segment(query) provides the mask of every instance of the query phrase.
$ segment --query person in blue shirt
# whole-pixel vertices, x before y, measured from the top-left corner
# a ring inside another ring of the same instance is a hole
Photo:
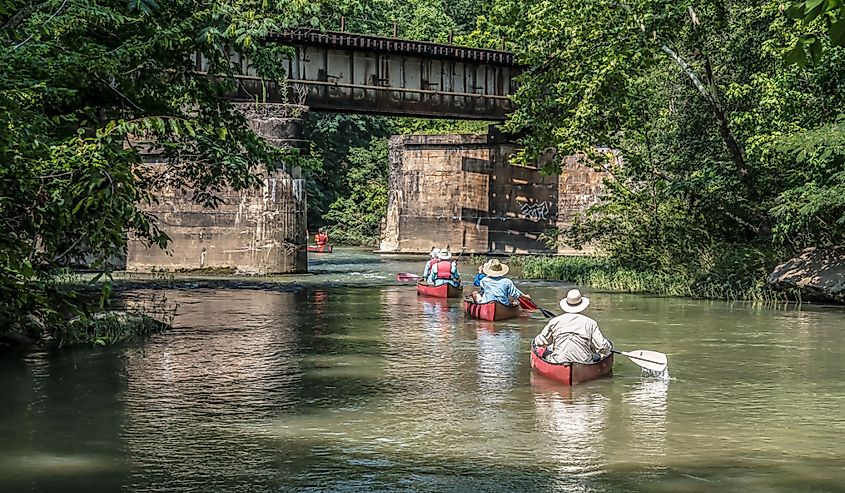
[[[439,286],[443,284],[448,283],[456,287],[460,287],[460,274],[457,268],[457,262],[450,262],[451,257],[451,253],[448,248],[439,251],[437,255],[438,261],[431,267],[427,282],[435,286]]]
[[[476,303],[483,303],[494,301],[507,305],[512,305],[522,296],[530,298],[515,287],[514,283],[506,277],[509,268],[506,264],[502,264],[498,259],[493,259],[482,266],[482,272],[487,276],[480,280],[480,292],[477,291],[472,293],[473,298]]]
[[[484,266],[488,264],[485,261],[483,264],[479,266],[478,271],[473,281],[473,285],[477,287],[480,287],[480,283],[482,279],[486,277],[486,275],[483,271]]]

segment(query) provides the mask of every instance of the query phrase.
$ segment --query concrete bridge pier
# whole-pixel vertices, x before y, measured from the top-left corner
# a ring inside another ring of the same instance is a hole
[[[272,171],[263,170],[264,183],[256,189],[239,192],[227,190],[220,192],[224,202],[214,209],[200,207],[192,201],[190,193],[185,194],[173,189],[159,190],[159,202],[146,209],[158,218],[160,226],[172,239],[167,252],[156,247],[148,248],[136,239],[131,239],[127,255],[127,271],[170,271],[204,269],[259,274],[307,272],[307,206],[304,180],[298,168]],[[307,147],[307,142],[303,138],[303,121],[308,108],[293,105],[244,103],[237,105],[247,118],[252,129],[274,146]]]

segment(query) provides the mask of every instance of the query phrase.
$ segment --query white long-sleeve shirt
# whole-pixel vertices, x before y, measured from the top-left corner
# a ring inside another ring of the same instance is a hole
[[[545,359],[554,363],[572,362],[587,363],[592,362],[592,356],[594,352],[607,353],[611,348],[611,344],[602,334],[596,321],[584,315],[564,313],[550,320],[541,332],[534,339],[537,346],[547,346],[551,352]]]

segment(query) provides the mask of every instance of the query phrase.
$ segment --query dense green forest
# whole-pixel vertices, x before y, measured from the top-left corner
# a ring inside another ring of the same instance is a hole
[[[219,96],[232,88],[233,69],[222,46],[248,54],[262,77],[280,81],[285,75],[273,61],[284,48],[261,42],[266,33],[292,25],[338,30],[342,17],[348,31],[421,39],[499,48],[504,40],[527,68],[515,99],[519,109],[505,126],[526,145],[520,159],[529,160],[551,146],[562,155],[583,154],[593,166],[605,167],[613,178],[600,205],[558,239],[573,244],[598,243],[617,265],[702,282],[752,286],[772,264],[804,246],[842,244],[845,218],[845,4],[840,0],[809,0],[805,2],[680,1],[466,0],[225,1],[159,0],[0,0],[0,120],[4,130],[0,136],[0,331],[16,326],[33,332],[86,309],[55,277],[71,258],[83,258],[108,275],[109,260],[124,253],[128,234],[162,246],[168,239],[137,206],[155,199],[153,190],[164,184],[193,191],[197,202],[214,205],[223,186],[241,190],[257,184],[256,164],[301,165],[310,173],[311,226],[329,224],[347,242],[372,243],[386,203],[386,136],[402,132],[481,130],[482,124],[313,114],[308,124],[315,151],[310,159],[269,147],[248,129],[242,116]],[[132,136],[149,139],[168,158],[168,174],[145,173]],[[193,51],[206,55],[213,78],[191,76]],[[622,154],[622,166],[610,166],[606,148]]]
[[[562,155],[582,154],[611,175],[606,196],[585,218],[560,237],[571,244],[597,243],[619,267],[662,274],[712,294],[714,285],[733,293],[758,292],[774,264],[803,247],[841,244],[845,233],[845,105],[845,6],[837,1],[780,2],[710,1],[584,2],[553,0],[532,3],[499,1],[491,16],[513,42],[521,61],[530,67],[516,97],[518,109],[506,126],[523,137],[526,148],[521,158],[529,160],[551,145]],[[614,165],[606,148],[620,153],[623,159]]]

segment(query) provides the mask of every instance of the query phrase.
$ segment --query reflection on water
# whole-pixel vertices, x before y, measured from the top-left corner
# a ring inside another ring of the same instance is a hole
[[[478,376],[481,401],[488,404],[504,402],[510,389],[514,388],[519,359],[526,356],[521,350],[521,335],[519,331],[510,329],[495,330],[495,322],[479,321],[476,331],[477,341]]]
[[[593,474],[601,470],[606,439],[611,438],[606,436],[608,398],[599,392],[583,391],[580,387],[555,386],[541,377],[531,376],[534,387],[534,404],[542,436],[542,445],[556,464],[555,474],[558,484],[571,486],[573,479]]]
[[[363,289],[321,287],[291,292],[192,289],[167,293],[180,306],[174,329],[139,345],[1,356],[0,365],[4,396],[0,403],[0,491],[596,491],[840,491],[845,481],[845,445],[835,438],[845,433],[845,376],[843,314],[835,310],[786,311],[710,302],[591,293],[591,311],[620,349],[648,348],[669,354],[673,380],[641,377],[640,368],[624,358],[617,360],[613,377],[569,388],[529,373],[529,340],[546,322],[537,316],[492,323],[465,318],[459,301],[417,297],[412,284]],[[366,270],[387,277],[390,273],[374,263],[358,265],[339,257],[337,273],[327,266],[321,275],[341,277]],[[541,306],[553,306],[568,286],[535,284],[530,293]]]
[[[131,351],[126,354],[125,372],[127,385],[122,405],[128,418],[121,432],[131,466],[132,482],[139,485],[156,479],[170,484],[173,490],[207,487],[225,487],[232,479],[247,474],[259,482],[270,463],[270,457],[258,454],[250,461],[236,460],[237,455],[257,453],[261,448],[248,440],[231,440],[236,435],[256,436],[260,434],[268,418],[287,412],[300,402],[297,392],[303,373],[300,363],[300,336],[291,325],[268,326],[268,320],[284,320],[294,317],[296,305],[293,293],[233,292],[223,296],[195,291],[189,298],[181,318],[190,321],[190,327],[151,342],[141,351]],[[218,323],[234,312],[243,323],[220,331]],[[195,474],[210,468],[215,471],[213,475]],[[201,302],[207,296],[213,296],[214,303]],[[315,313],[319,311],[319,303],[314,303]]]
[[[653,457],[661,457],[665,455],[667,403],[669,380],[665,379],[644,378],[629,390],[622,394],[622,402],[627,404],[631,435],[630,450],[632,456],[644,458]]]

